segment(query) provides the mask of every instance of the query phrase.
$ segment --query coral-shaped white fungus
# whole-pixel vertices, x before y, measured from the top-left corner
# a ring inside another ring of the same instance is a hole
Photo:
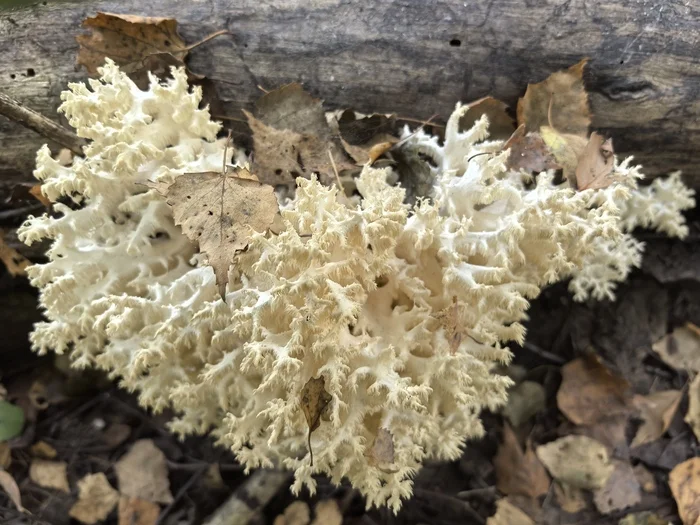
[[[182,173],[215,170],[222,164],[223,144],[214,139],[219,128],[199,106],[201,91],[188,92],[184,71],[174,70],[174,79],[141,92],[113,63],[105,65],[100,81],[71,85],[61,106],[80,135],[92,140],[83,158],[64,168],[52,160],[46,147],[39,152],[36,174],[49,198],[68,197],[78,208],[55,204],[61,218],[30,218],[20,231],[26,242],[53,238],[48,263],[28,269],[33,283],[42,289],[41,300],[49,322],[39,324],[32,337],[36,350],[71,351],[76,366],[98,366],[122,378],[122,385],[138,392],[142,403],[157,410],[172,406],[180,415],[171,425],[179,434],[212,432],[247,468],[281,466],[295,470],[294,490],[314,486],[313,473],[324,472],[337,482],[345,477],[375,505],[389,504],[395,511],[411,493],[412,478],[426,458],[457,459],[466,440],[484,434],[478,413],[505,402],[508,380],[492,371],[495,364],[509,361],[508,341],[523,341],[527,303],[545,285],[575,274],[605,247],[622,252],[631,250],[620,226],[645,207],[627,199],[636,172],[623,163],[617,167],[626,183],[602,191],[576,191],[553,183],[551,173],[532,178],[505,169],[507,155],[496,142],[486,142],[488,121],[484,117],[465,133],[456,127],[467,106],[458,106],[447,125],[444,146],[421,132],[410,140],[437,160],[435,200],[419,202],[412,210],[403,202],[404,190],[386,183],[390,170],[365,167],[356,185],[362,196],[359,206],[349,205],[337,193],[313,180],[299,179],[296,198],[282,209],[284,228],[279,234],[255,234],[247,251],[232,259],[226,303],[219,298],[212,269],[193,260],[194,249],[179,231],[163,198],[142,182],[171,182]],[[311,465],[300,393],[310,378],[323,377],[332,400],[325,418],[310,437],[315,462]],[[646,225],[665,213],[666,232],[681,234],[680,205],[636,220]],[[372,456],[376,437],[388,432],[394,444],[393,461]],[[661,183],[644,197],[653,200],[668,187]]]

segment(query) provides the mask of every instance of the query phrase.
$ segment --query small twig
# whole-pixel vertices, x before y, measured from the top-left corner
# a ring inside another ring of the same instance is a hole
[[[253,518],[279,491],[282,487],[288,484],[291,477],[291,473],[261,469],[252,474],[204,523],[204,525],[247,525]]]
[[[36,211],[40,209],[44,209],[46,207],[42,204],[38,203],[34,204],[20,208],[7,210],[0,212],[0,221],[17,218],[25,215],[30,212]]]
[[[487,496],[494,497],[496,493],[496,486],[489,486],[487,487],[477,488],[461,491],[456,494],[458,498],[465,499],[471,497],[482,497]]]
[[[522,346],[526,349],[539,356],[544,358],[556,364],[562,365],[566,363],[566,360],[559,356],[543,349],[538,346],[528,342],[524,342]]]
[[[203,462],[181,463],[175,462],[168,460],[167,465],[170,470],[189,471],[196,471],[202,468],[208,468],[212,465],[216,465],[221,472],[241,471],[245,468],[243,465],[236,463],[209,463]]]
[[[17,101],[5,95],[0,93],[0,115],[3,115],[13,121],[17,122],[30,129],[68,149],[78,156],[83,156],[82,148],[87,142],[69,130],[57,124],[41,114],[23,106]]]
[[[332,166],[339,189],[343,194],[344,192],[344,188],[341,182],[336,164],[334,160],[330,149],[329,148],[327,152]]]
[[[180,489],[176,494],[171,503],[163,509],[163,510],[159,515],[154,525],[160,525],[174,507],[184,496],[189,489],[206,471],[207,466],[196,471]]]
[[[418,119],[397,116],[396,119],[399,120],[408,122],[419,123],[425,125],[426,125],[426,121],[425,121]],[[432,127],[444,128],[446,126],[442,125],[428,122]],[[430,119],[438,117],[437,116],[437,115],[434,116]]]
[[[232,34],[227,30],[221,30],[211,34],[196,42],[186,47],[184,50],[189,51],[207,42],[212,39],[225,34]]]

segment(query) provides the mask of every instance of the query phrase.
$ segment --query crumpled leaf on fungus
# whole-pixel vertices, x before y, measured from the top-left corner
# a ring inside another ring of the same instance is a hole
[[[309,379],[302,389],[300,397],[302,410],[306,419],[309,428],[308,433],[308,445],[310,456],[310,465],[313,466],[313,452],[311,446],[311,433],[319,427],[321,418],[333,397],[325,390],[325,380],[323,376]]]
[[[228,282],[228,272],[236,252],[243,249],[248,245],[252,232],[265,232],[270,228],[279,210],[277,198],[272,187],[262,184],[245,168],[237,168],[233,174],[210,172],[182,174],[172,184],[162,191],[172,209],[175,223],[182,226],[183,233],[192,241],[198,244],[201,251],[207,255],[208,262],[214,270],[221,297],[225,299],[225,289]]]

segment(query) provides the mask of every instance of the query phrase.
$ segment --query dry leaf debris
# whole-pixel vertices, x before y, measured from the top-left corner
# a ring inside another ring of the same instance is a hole
[[[30,465],[29,476],[32,481],[41,487],[58,490],[66,493],[70,493],[70,489],[67,477],[67,463],[60,461],[54,461],[39,459],[33,459]]]
[[[122,496],[119,500],[118,513],[119,518],[118,525],[156,525],[160,514],[160,506],[156,503],[135,497],[126,497]]]
[[[538,447],[536,451],[537,456],[554,478],[577,488],[592,490],[605,486],[614,469],[605,446],[593,439],[583,436],[569,435]]]
[[[538,496],[547,494],[550,486],[550,480],[543,465],[537,457],[529,442],[524,453],[521,448],[516,435],[508,424],[504,424],[503,439],[494,458],[497,480],[497,489],[507,495],[521,495],[535,500]]]
[[[321,419],[333,397],[325,390],[325,380],[323,376],[319,377],[309,379],[300,392],[300,397],[301,407],[309,428],[308,431],[308,447],[310,455],[310,463],[313,467],[313,452],[311,446],[311,433],[320,426]]]
[[[91,525],[104,521],[118,503],[119,499],[119,493],[111,486],[104,473],[97,473],[84,476],[78,483],[78,499],[69,512],[70,516],[87,525]]]
[[[152,440],[148,439],[137,440],[131,447],[130,450],[115,463],[114,468],[117,475],[119,490],[122,496],[143,499],[151,502],[169,504],[174,500],[171,493],[165,456],[161,450],[156,447]]]
[[[18,511],[25,512],[21,499],[21,494],[17,483],[12,475],[4,469],[0,469],[0,487],[8,496]]]

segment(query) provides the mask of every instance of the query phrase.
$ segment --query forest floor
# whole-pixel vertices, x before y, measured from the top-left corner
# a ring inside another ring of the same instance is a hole
[[[384,524],[469,525],[494,524],[640,524],[681,523],[677,503],[686,512],[696,501],[677,501],[669,486],[669,473],[681,463],[700,454],[699,442],[684,417],[688,411],[690,371],[673,361],[678,353],[699,359],[700,339],[688,342],[684,334],[700,324],[700,224],[697,216],[690,217],[691,233],[686,241],[668,240],[645,231],[637,234],[648,244],[643,265],[619,290],[616,302],[575,303],[563,283],[545,290],[531,308],[526,345],[514,350],[514,362],[504,371],[516,381],[507,407],[499,413],[484,413],[486,436],[467,444],[462,458],[451,463],[428,462],[415,478],[414,495],[396,516],[386,510],[366,510],[363,497],[347,485],[336,486],[319,476],[317,494],[294,497],[289,490],[290,477],[276,482],[263,498],[248,497],[247,504],[257,510],[250,519],[230,523],[273,523],[277,525],[334,524],[361,525]],[[52,358],[33,355],[26,346],[4,361],[2,381],[9,400],[25,410],[26,424],[22,435],[0,445],[0,462],[16,483],[26,513],[18,512],[7,495],[0,491],[0,523],[67,525],[106,515],[100,523],[130,525],[186,525],[202,523],[233,494],[242,494],[250,479],[231,454],[204,437],[180,441],[167,431],[168,413],[154,415],[138,407],[135,398],[101,376],[69,373]],[[38,315],[31,290],[24,277],[1,276],[4,322],[15,341],[28,337],[28,328]],[[95,473],[104,473],[114,493],[81,495],[78,480]],[[589,478],[598,476],[598,469],[614,469],[606,485],[595,489],[563,472],[568,465]],[[132,489],[125,489],[120,474],[132,477]],[[146,447],[148,458],[139,460],[136,449]],[[697,474],[686,482],[697,488]],[[135,459],[141,468],[128,469]],[[601,448],[606,458],[600,466]]]

